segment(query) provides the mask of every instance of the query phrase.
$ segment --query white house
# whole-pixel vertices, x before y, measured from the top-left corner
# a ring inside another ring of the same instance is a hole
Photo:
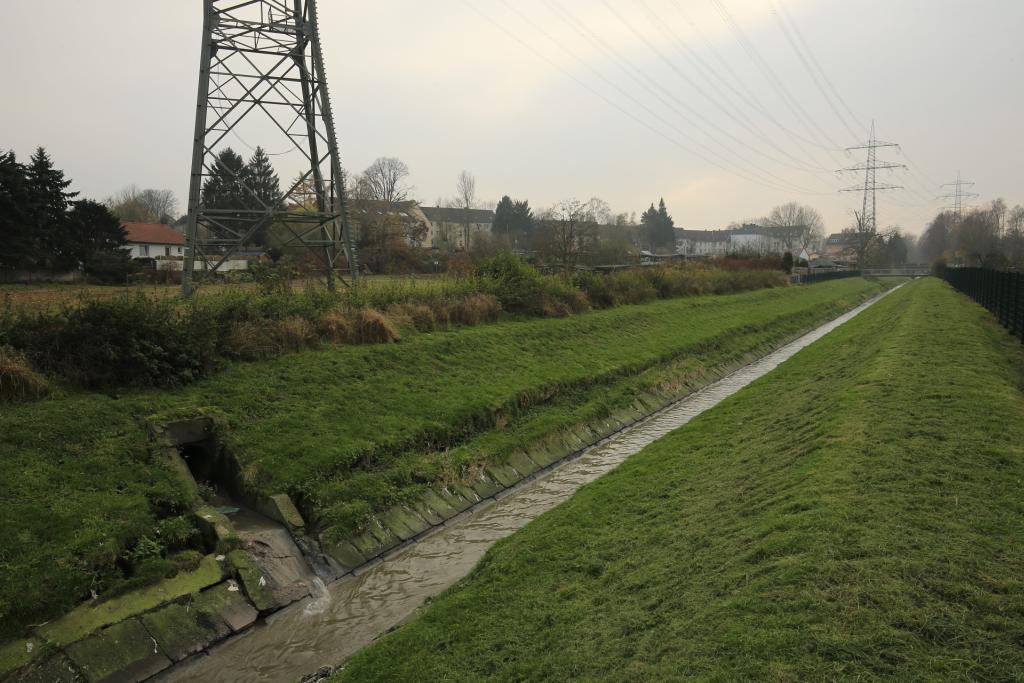
[[[490,233],[494,220],[494,214],[493,210],[452,208],[446,207],[420,207],[428,222],[428,236],[424,243],[434,246],[449,245],[456,249],[465,249],[467,233],[471,240],[473,234],[480,233]]]
[[[123,223],[127,236],[127,247],[132,258],[184,257],[185,236],[165,224],[130,223]]]

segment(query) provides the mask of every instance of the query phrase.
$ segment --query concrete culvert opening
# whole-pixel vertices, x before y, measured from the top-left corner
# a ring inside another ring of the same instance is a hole
[[[221,449],[213,437],[201,441],[182,444],[178,447],[180,454],[200,488],[204,498],[209,498],[213,496],[241,501],[245,496],[239,484],[238,467],[234,460]]]

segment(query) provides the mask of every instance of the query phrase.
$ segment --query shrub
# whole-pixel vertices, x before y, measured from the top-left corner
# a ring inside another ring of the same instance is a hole
[[[473,326],[488,322],[496,322],[501,311],[501,304],[495,296],[484,294],[478,294],[473,296],[456,300],[448,306],[448,319],[450,323],[468,326]]]
[[[386,316],[395,321],[399,321],[412,327],[419,332],[429,332],[436,329],[437,324],[433,310],[428,305],[413,303],[396,304],[388,308]]]
[[[217,333],[200,316],[180,315],[175,302],[155,300],[140,296],[87,302],[77,307],[68,307],[56,312],[21,313],[4,326],[8,344],[24,353],[38,368],[90,388],[117,386],[173,386],[193,381],[217,366]]]
[[[352,338],[352,325],[349,319],[337,311],[330,311],[321,316],[317,322],[316,329],[317,333],[321,339],[336,344],[347,343]]]
[[[7,402],[18,402],[39,399],[46,395],[49,390],[48,382],[44,376],[32,369],[27,358],[22,354],[8,347],[0,346],[0,403]]]
[[[400,335],[388,319],[380,312],[374,309],[363,309],[354,314],[353,336],[352,341],[358,344],[372,344],[391,343],[400,341]]]
[[[504,310],[516,313],[543,313],[544,281],[540,273],[512,253],[504,252],[481,262],[476,269],[476,275],[480,282],[483,291],[496,297]]]
[[[238,322],[225,341],[225,348],[234,355],[245,360],[256,360],[272,358],[288,352],[298,351],[316,344],[318,339],[313,326],[308,320],[297,316],[293,316],[280,320],[267,319],[259,321]]]

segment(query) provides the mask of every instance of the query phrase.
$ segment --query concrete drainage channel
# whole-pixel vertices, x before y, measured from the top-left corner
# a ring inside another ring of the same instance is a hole
[[[575,490],[617,466],[628,457],[723,400],[892,291],[890,290],[802,337],[729,374],[701,387],[681,387],[675,395],[648,395],[596,425],[561,434],[528,451],[512,455],[508,465],[486,467],[470,485],[431,490],[418,501],[380,513],[363,534],[325,549],[308,533],[301,515],[285,494],[254,500],[243,492],[236,463],[218,443],[215,419],[205,418],[172,421],[153,428],[154,439],[189,484],[216,482],[216,494],[194,512],[213,552],[204,558],[198,569],[107,603],[80,607],[66,617],[37,629],[37,636],[17,645],[44,654],[14,680],[93,681],[291,681],[324,665],[336,665],[412,615],[418,606],[465,576],[490,545],[571,496]]]
[[[424,601],[439,594],[466,575],[494,542],[509,535],[536,517],[567,499],[581,486],[607,473],[632,455],[726,399],[895,290],[890,290],[752,363],[585,449],[476,504],[426,533],[391,550],[330,585],[322,595],[299,602],[271,615],[239,637],[232,638],[158,676],[162,682],[203,682],[294,681],[304,673],[320,671],[320,676],[410,617]]]

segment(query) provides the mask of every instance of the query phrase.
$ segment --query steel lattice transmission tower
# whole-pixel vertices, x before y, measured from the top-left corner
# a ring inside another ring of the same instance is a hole
[[[344,181],[320,42],[315,0],[204,0],[204,25],[189,199],[187,237],[182,292],[187,298],[193,290],[198,269],[210,275],[256,236],[272,230],[280,247],[311,249],[324,269],[328,285],[333,288],[336,267],[343,253],[352,279],[357,275],[356,255],[345,211]],[[218,166],[218,151],[236,140],[251,148],[241,135],[244,123],[246,132],[258,125],[261,146],[268,136],[287,150],[273,154],[292,155],[294,178],[283,185],[281,201],[268,203],[255,192],[248,178]],[[227,173],[234,205],[207,206],[203,187],[216,169],[222,182]]]
[[[964,198],[976,198],[980,196],[976,193],[967,191],[963,188],[969,188],[975,186],[974,182],[962,180],[960,172],[958,169],[956,183],[945,183],[941,187],[951,187],[956,188],[950,194],[942,195],[938,199],[953,199],[953,206],[947,208],[955,213],[958,222],[962,222],[963,218],[963,210],[965,206],[963,202]]]
[[[852,152],[858,150],[867,150],[867,157],[865,163],[842,169],[838,172],[864,172],[864,186],[855,186],[839,190],[843,192],[863,192],[863,203],[860,218],[861,229],[867,233],[877,233],[876,192],[901,189],[901,186],[877,182],[876,174],[878,170],[889,170],[901,168],[905,169],[906,165],[877,160],[877,150],[881,148],[899,148],[898,144],[878,140],[875,136],[875,124],[872,120],[869,139],[864,144],[847,148],[847,152]]]

